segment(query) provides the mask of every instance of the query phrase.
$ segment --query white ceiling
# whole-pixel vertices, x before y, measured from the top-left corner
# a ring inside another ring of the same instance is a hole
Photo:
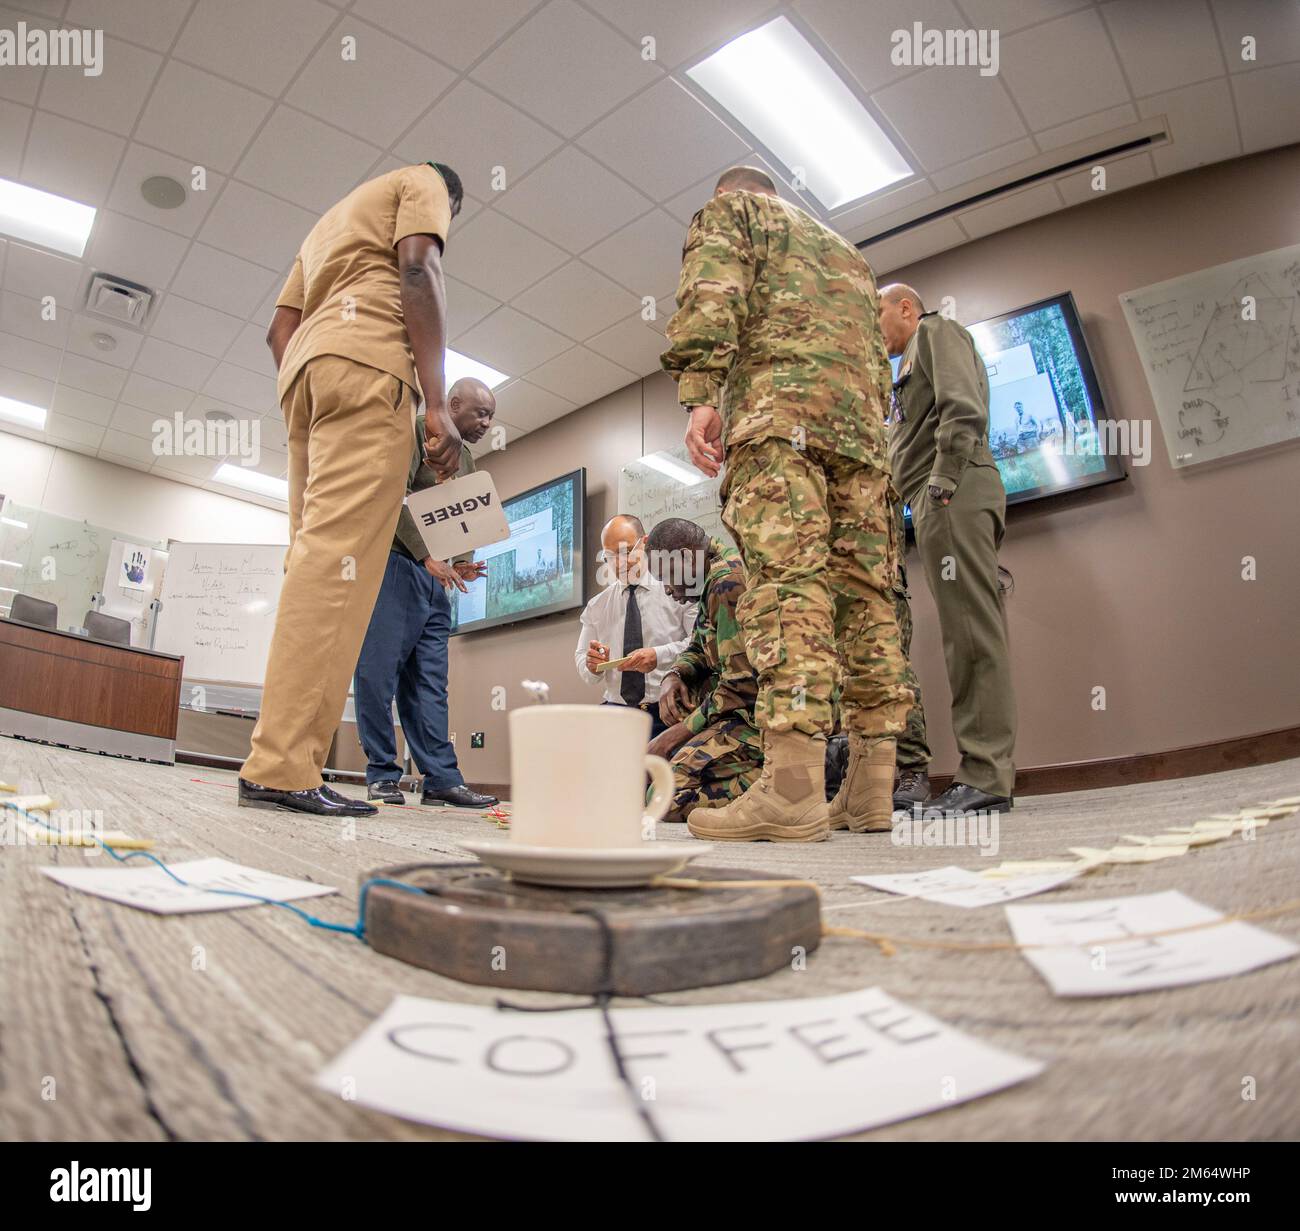
[[[509,441],[657,368],[686,225],[725,165],[763,158],[737,127],[716,116],[684,87],[684,68],[744,30],[783,12],[833,56],[915,167],[917,176],[831,219],[857,242],[1030,173],[1164,126],[1171,140],[1110,166],[1110,190],[1300,139],[1300,6],[1288,0],[802,0],[779,5],[750,0],[26,0],[0,9],[0,24],[103,28],[105,70],[93,79],[74,69],[0,68],[0,174],[99,207],[83,261],[0,240],[0,393],[49,408],[46,432],[21,434],[248,500],[257,498],[210,483],[218,459],[155,458],[149,444],[156,416],[220,409],[261,420],[265,472],[285,473],[284,440],[264,332],[287,267],[316,216],[361,181],[407,162],[441,159],[458,169],[470,194],[446,250],[451,345],[510,374],[497,399]],[[865,249],[879,272],[1092,197],[1084,169],[971,206]],[[1001,73],[892,65],[890,35],[919,21],[927,28],[997,28]],[[142,334],[79,312],[93,270],[141,282],[163,293]],[[159,173],[189,184],[195,164],[207,168],[207,186],[174,211],[145,203],[139,184]],[[56,321],[41,319],[40,298],[52,294],[59,305]],[[90,336],[111,331],[119,345],[106,355]],[[1240,60],[1242,36],[1256,37],[1257,60]],[[643,296],[657,300],[657,320],[641,320]],[[356,61],[343,60],[341,39],[356,38]],[[645,35],[656,41],[654,61],[641,57]]]

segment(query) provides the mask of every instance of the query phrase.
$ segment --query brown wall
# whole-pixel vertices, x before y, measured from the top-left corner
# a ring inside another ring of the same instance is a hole
[[[1174,473],[1118,294],[1242,256],[1300,242],[1295,186],[1300,182],[1300,146],[1198,170],[1052,215],[890,273],[933,302],[954,295],[960,321],[979,320],[1068,289],[1074,293],[1111,416],[1151,420],[1151,460],[1122,483],[1011,510],[1001,560],[1016,578],[1008,612],[1020,721],[1017,764],[1026,767],[1160,751],[1300,724],[1300,513],[1296,509],[1300,448],[1293,443]],[[667,378],[655,375],[536,431],[486,462],[505,496],[582,464],[588,468],[587,551],[593,561],[600,526],[616,509],[619,466],[643,453],[679,444],[684,422]],[[579,627],[574,613],[452,640],[451,715],[462,769],[470,782],[505,782],[510,777],[505,714],[491,709],[491,687],[505,685],[510,707],[523,702],[520,678],[545,678],[556,701],[594,701],[597,695],[578,680],[571,660]],[[957,760],[947,717],[949,698],[932,600],[915,568],[913,655],[930,716],[935,772],[950,772]],[[1242,557],[1255,556],[1258,580],[1242,581]],[[468,748],[473,729],[487,732],[483,751]],[[1106,688],[1106,710],[1091,706],[1095,686]]]

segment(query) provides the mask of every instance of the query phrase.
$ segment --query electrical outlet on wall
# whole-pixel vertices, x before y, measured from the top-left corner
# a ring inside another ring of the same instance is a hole
[[[482,749],[485,744],[485,733],[481,731],[471,733],[471,748],[476,749]]]

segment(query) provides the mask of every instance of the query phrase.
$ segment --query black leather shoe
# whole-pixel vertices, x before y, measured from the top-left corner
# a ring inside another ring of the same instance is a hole
[[[378,809],[370,804],[343,796],[324,786],[308,790],[288,791],[265,787],[239,778],[237,806],[256,808],[289,810],[327,817],[346,816],[369,816],[377,814]]]
[[[930,795],[930,781],[926,772],[912,769],[902,769],[894,790],[892,800],[894,811],[911,811],[915,804],[923,804]]]
[[[948,814],[975,812],[1000,812],[1010,810],[1013,806],[1013,798],[994,795],[965,784],[954,782],[937,796],[928,800],[925,805],[926,810],[935,809]]]
[[[367,792],[367,799],[371,801],[378,801],[394,805],[405,805],[406,801],[398,781],[392,780],[385,780],[369,784]]]
[[[478,793],[463,785],[436,791],[423,791],[421,799],[421,805],[467,808],[482,808],[496,805],[499,801],[497,797]]]

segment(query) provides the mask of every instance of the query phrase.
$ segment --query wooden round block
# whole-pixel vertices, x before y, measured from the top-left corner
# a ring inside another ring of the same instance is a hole
[[[590,994],[602,992],[631,996],[739,981],[763,976],[792,963],[796,949],[811,953],[821,941],[819,898],[810,887],[715,889],[644,888],[599,890],[561,889],[523,884],[480,864],[404,864],[378,870],[361,879],[386,878],[418,885],[424,893],[372,884],[365,903],[365,939],[376,951],[465,982],[507,988]],[[689,877],[701,880],[783,880],[747,870],[691,865]]]

